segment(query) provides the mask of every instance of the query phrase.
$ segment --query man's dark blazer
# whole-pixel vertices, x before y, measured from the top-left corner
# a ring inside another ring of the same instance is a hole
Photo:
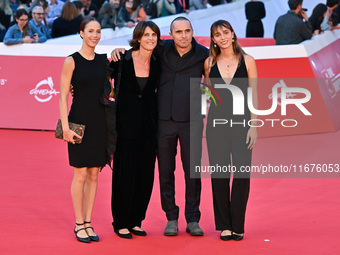
[[[190,121],[190,78],[201,78],[204,73],[204,62],[208,55],[208,49],[205,47],[197,43],[194,38],[192,42],[194,53],[186,63],[182,66],[180,70],[176,71],[175,68],[168,60],[167,54],[169,50],[174,44],[172,40],[164,41],[160,57],[162,70],[159,87],[158,88],[158,114],[160,120],[170,120],[171,118],[176,121],[183,122]],[[201,118],[200,114],[199,116],[191,116],[191,120]]]

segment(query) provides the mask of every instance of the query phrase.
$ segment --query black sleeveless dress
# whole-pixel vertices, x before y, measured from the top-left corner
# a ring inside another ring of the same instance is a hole
[[[105,69],[105,63],[100,55],[96,54],[94,60],[88,60],[82,57],[80,53],[76,52],[70,56],[74,59],[75,67],[71,81],[74,91],[74,95],[72,105],[69,114],[69,121],[72,122],[86,125],[83,140],[81,144],[74,144],[68,143],[69,161],[70,165],[74,167],[98,167],[105,166],[106,160],[106,122],[105,107],[100,101],[106,76]]]
[[[230,230],[240,234],[244,232],[244,224],[246,207],[249,194],[250,174],[240,172],[241,166],[250,166],[252,151],[247,149],[246,138],[249,129],[248,122],[250,119],[250,113],[247,104],[248,75],[244,59],[242,58],[230,84],[238,87],[243,92],[244,98],[244,115],[233,115],[233,97],[230,91],[226,89],[217,88],[216,90],[221,98],[222,106],[218,101],[217,106],[212,102],[209,109],[206,133],[207,144],[210,166],[221,167],[233,167],[237,172],[234,173],[232,188],[230,193],[230,172],[214,173],[211,175],[215,221],[216,230]],[[211,69],[209,77],[211,78],[211,86],[215,87],[216,84],[225,84],[218,69],[216,63]],[[227,123],[213,126],[214,119],[222,119],[227,121]]]

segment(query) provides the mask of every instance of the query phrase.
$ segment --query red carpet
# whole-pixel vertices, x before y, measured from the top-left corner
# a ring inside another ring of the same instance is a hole
[[[111,225],[112,220],[110,210],[111,170],[106,168],[100,173],[99,186],[92,222],[94,227],[100,238],[100,242],[87,244],[77,242],[73,233],[74,218],[70,192],[70,185],[73,173],[68,165],[66,145],[63,141],[55,139],[52,132],[11,130],[0,129],[1,152],[0,156],[1,170],[0,186],[1,192],[0,200],[1,236],[0,255],[81,254],[225,254],[339,254],[340,245],[338,240],[340,229],[339,204],[340,178],[326,179],[281,179],[257,178],[251,180],[251,190],[246,219],[246,230],[245,239],[240,242],[233,241],[225,242],[219,240],[219,232],[214,230],[211,190],[209,179],[203,179],[201,211],[202,211],[201,225],[205,233],[205,237],[192,237],[185,233],[183,173],[179,159],[176,174],[176,199],[181,209],[180,214],[179,233],[178,237],[166,237],[162,235],[167,220],[161,209],[157,176],[152,197],[146,219],[142,226],[148,233],[148,237],[135,237],[131,240],[124,240],[114,234]],[[253,164],[268,163],[276,164],[307,163],[340,163],[339,152],[340,131],[333,133],[260,139],[253,154]]]

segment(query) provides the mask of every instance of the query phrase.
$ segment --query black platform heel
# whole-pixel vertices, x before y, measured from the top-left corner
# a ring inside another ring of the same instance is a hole
[[[99,240],[98,234],[97,236],[96,234],[93,236],[89,235],[87,231],[88,228],[91,228],[93,231],[94,233],[94,231],[93,227],[85,227],[85,230],[87,234],[88,234],[91,241],[92,241],[98,242]],[[92,222],[90,221],[84,221],[84,224],[89,224]]]
[[[90,237],[84,237],[86,238],[80,237],[78,236],[77,233],[82,230],[85,230],[86,234],[87,233],[85,228],[81,228],[76,230],[76,228],[75,226],[74,232],[78,241],[86,243],[90,243],[91,240]],[[74,223],[78,226],[84,225],[86,223]]]

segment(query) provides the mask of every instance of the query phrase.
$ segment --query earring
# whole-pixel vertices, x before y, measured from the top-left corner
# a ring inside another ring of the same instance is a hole
[[[215,42],[214,46],[216,49],[217,46]]]
[[[236,41],[234,40],[236,39],[232,38],[232,42]]]

